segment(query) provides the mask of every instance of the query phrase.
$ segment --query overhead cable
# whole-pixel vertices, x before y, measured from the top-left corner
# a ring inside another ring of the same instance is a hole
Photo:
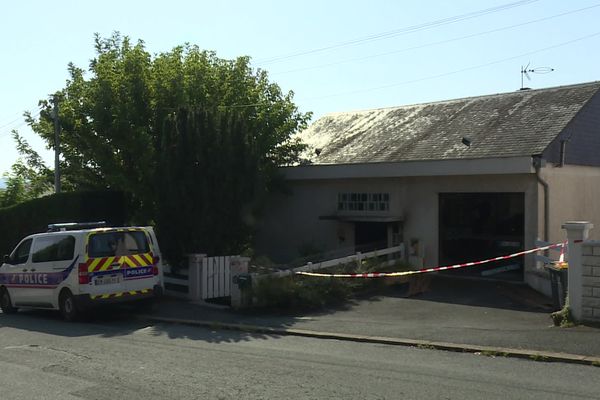
[[[580,41],[595,37],[600,35],[600,31],[588,35],[564,42],[532,51],[482,64],[477,65],[439,74],[421,78],[379,86],[340,93],[317,97],[301,99],[304,100],[317,100],[353,94],[362,93],[384,89],[423,81],[435,79],[489,66],[521,58],[542,52],[561,47]]]
[[[600,7],[600,4],[596,4],[591,6],[550,16],[529,21],[481,32],[444,40],[440,41],[427,43],[402,49],[361,57],[354,58],[330,63],[278,72],[270,73],[270,75],[279,75],[317,69],[366,60],[419,49],[458,41],[485,35],[524,26],[549,20],[599,7]]]
[[[371,35],[331,45],[304,51],[295,52],[290,54],[261,59],[256,60],[256,63],[262,65],[274,63],[296,57],[322,52],[338,48],[350,46],[372,41],[379,40],[420,31],[458,22],[509,9],[526,5],[541,0],[522,0],[494,7],[445,18],[438,20],[423,23],[411,26]]]

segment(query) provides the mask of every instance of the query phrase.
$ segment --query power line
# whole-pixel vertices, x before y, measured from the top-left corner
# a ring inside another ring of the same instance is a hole
[[[525,5],[539,1],[540,0],[522,0],[494,7],[450,17],[411,26],[371,35],[331,45],[309,50],[296,52],[285,55],[256,60],[257,64],[269,64],[292,58],[331,50],[337,48],[350,46],[372,41],[379,40],[433,28],[454,23],[505,10]]]
[[[588,10],[594,8],[600,7],[600,4],[596,4],[591,6],[550,16],[529,21],[477,33],[440,41],[427,43],[420,45],[373,55],[349,59],[336,62],[307,67],[272,73],[270,75],[279,75],[305,71],[323,68],[376,58],[390,55],[424,48],[453,42],[476,37],[524,26],[553,19],[572,14]]]
[[[504,62],[513,60],[565,46],[600,35],[600,31],[584,36],[580,37],[550,46],[513,56],[485,63],[463,68],[457,70],[451,71],[416,79],[379,86],[323,96],[300,99],[305,101],[310,100],[320,100],[334,97],[345,96],[353,94],[369,92],[377,90],[386,89],[392,87],[410,84],[449,76],[476,69],[488,67],[491,65],[499,64]],[[232,108],[257,107],[265,104],[253,103],[251,104],[222,105],[219,107]]]
[[[12,125],[17,122],[22,120],[23,116],[22,114],[21,117],[19,117],[5,124],[0,126],[0,130],[1,130]],[[38,114],[39,116],[39,111]]]
[[[316,100],[372,91],[424,81],[452,75],[497,64],[517,59],[564,46],[600,35],[600,31],[594,33],[563,42],[550,46],[513,56],[481,64],[439,74],[401,82],[358,90],[303,99],[304,100]],[[228,108],[239,108],[263,106],[265,103],[250,103],[247,104],[219,105],[219,107]],[[42,112],[39,111],[31,117],[36,118]],[[16,129],[26,124],[26,121],[12,129]],[[0,133],[0,137],[12,133],[6,132]],[[600,6],[600,4],[586,8],[586,9]],[[571,13],[583,10],[583,9],[570,12]],[[546,18],[554,18],[555,16]]]
[[[27,121],[23,121],[18,125],[10,128],[4,132],[0,132],[0,138],[7,137],[5,136],[11,135],[13,130],[16,130],[27,124]],[[40,115],[41,111],[39,111],[34,114],[32,114],[32,118],[36,118]],[[4,125],[3,128],[7,126],[9,125]]]
[[[21,117],[15,119],[9,122],[4,125],[0,126],[0,130],[6,128],[4,127],[8,127],[16,122],[20,121],[22,119],[22,115]]]
[[[428,80],[431,80],[464,72],[489,66],[517,59],[535,54],[564,46],[600,35],[600,31],[588,35],[550,46],[513,56],[481,64],[439,74],[421,78],[380,86],[339,93],[316,97],[300,99],[305,101],[310,100],[317,100],[348,95],[384,89]],[[239,108],[263,106],[265,104],[259,103],[249,103],[251,104],[222,105],[219,107],[232,108]]]
[[[23,112],[21,111],[17,111],[15,112],[7,115],[1,119],[0,120],[1,121],[5,121],[17,115],[21,115],[22,117]],[[10,125],[15,122],[21,119],[19,118],[17,118],[5,124],[0,126],[0,130],[1,129],[6,126]],[[36,104],[35,106],[26,108],[29,109],[27,110],[38,108],[38,107]]]
[[[23,116],[24,113],[27,112],[31,113],[33,111],[26,110],[28,111],[22,112],[17,112],[21,114],[21,116],[5,124],[0,126],[0,130],[1,130],[14,124],[14,123],[19,121],[22,120]],[[37,113],[36,111],[36,116],[40,114],[41,110],[38,109]]]
[[[600,35],[600,31],[595,33],[557,44],[514,56],[501,59],[486,63],[468,67],[444,73],[416,79],[385,85],[346,92],[317,97],[302,99],[305,100],[317,100],[348,95],[373,91],[424,81],[435,79],[489,66],[517,59],[553,49],[591,38]]]
[[[406,81],[352,91],[327,95],[323,96],[300,99],[305,101],[310,100],[317,100],[348,95],[384,89],[391,87],[399,86],[429,80],[435,79],[485,67],[521,58],[564,46],[600,35],[600,31],[594,33],[563,42],[550,46],[513,56],[493,61],[439,74]],[[220,107],[229,108],[239,108],[265,106],[265,103],[251,103],[249,104],[219,105]]]

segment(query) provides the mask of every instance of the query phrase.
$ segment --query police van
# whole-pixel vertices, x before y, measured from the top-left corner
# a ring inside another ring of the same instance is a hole
[[[75,320],[93,305],[126,302],[156,298],[163,293],[162,269],[160,250],[153,229],[149,227],[134,227],[110,228],[104,223],[67,223],[48,225],[48,232],[28,236],[19,243],[10,255],[6,256],[0,268],[0,307],[4,313],[14,313],[19,308],[41,308],[59,310],[67,321]]]

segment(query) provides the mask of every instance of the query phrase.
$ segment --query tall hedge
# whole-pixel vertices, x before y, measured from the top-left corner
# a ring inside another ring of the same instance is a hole
[[[5,208],[0,208],[0,255],[8,254],[24,236],[34,233],[45,232],[48,224],[66,222],[86,222],[105,221],[112,226],[121,226],[129,223],[131,212],[130,197],[125,193],[117,191],[95,191],[93,192],[68,192],[46,196]]]

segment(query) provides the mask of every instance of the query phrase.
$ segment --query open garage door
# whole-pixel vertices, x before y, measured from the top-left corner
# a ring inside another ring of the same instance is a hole
[[[524,249],[524,193],[445,193],[439,195],[439,253],[441,265],[446,265],[480,260],[516,252]],[[468,268],[454,272],[467,275],[523,281],[523,256],[514,259],[495,262],[473,268]]]

